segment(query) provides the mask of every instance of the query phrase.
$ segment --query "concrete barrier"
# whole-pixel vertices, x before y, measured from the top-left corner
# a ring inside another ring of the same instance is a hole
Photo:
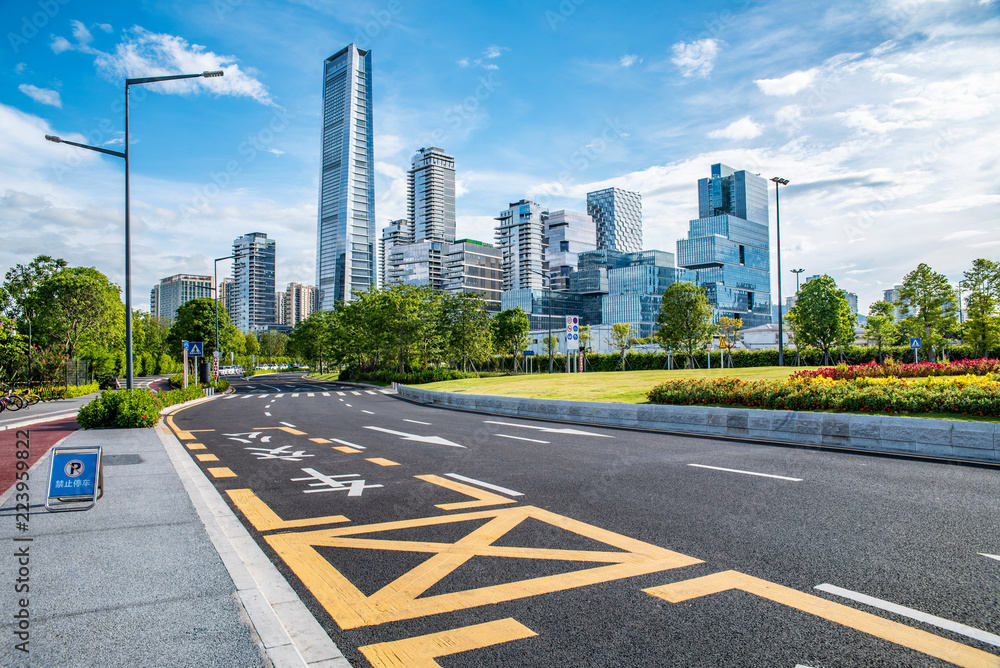
[[[549,400],[439,392],[395,384],[399,396],[425,404],[513,416],[680,433],[719,436],[794,444],[824,446],[871,452],[900,453],[975,462],[1000,463],[1000,424],[954,420],[940,420],[917,418],[692,406],[605,403]]]

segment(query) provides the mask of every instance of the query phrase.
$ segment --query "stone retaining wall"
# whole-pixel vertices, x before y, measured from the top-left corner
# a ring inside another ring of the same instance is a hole
[[[1000,424],[981,422],[916,418],[691,406],[604,403],[532,399],[439,392],[393,384],[401,397],[432,405],[514,416],[559,420],[582,423],[810,445],[819,445],[866,451],[914,454],[976,462],[1000,463]]]

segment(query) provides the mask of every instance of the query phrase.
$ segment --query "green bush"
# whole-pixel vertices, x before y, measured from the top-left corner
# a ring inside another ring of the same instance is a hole
[[[445,368],[432,368],[402,373],[391,370],[362,371],[354,367],[348,367],[341,371],[339,379],[346,382],[367,382],[385,385],[389,385],[393,382],[410,385],[478,377],[475,373],[463,372]]]
[[[74,398],[97,392],[99,391],[99,384],[96,382],[90,384],[78,386],[70,386],[66,388],[64,398]]]
[[[205,396],[203,390],[194,385],[185,390],[174,390],[156,393],[143,388],[130,390],[106,391],[80,409],[77,418],[78,423],[86,429],[106,428],[146,428],[155,426],[159,419],[159,413],[162,408]]]

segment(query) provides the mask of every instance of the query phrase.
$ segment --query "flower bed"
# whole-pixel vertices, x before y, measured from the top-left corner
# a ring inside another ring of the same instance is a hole
[[[1000,416],[1000,374],[988,373],[984,375],[968,375],[907,380],[895,377],[881,378],[858,377],[840,381],[829,377],[792,377],[784,381],[745,381],[734,379],[668,381],[653,388],[647,395],[650,401],[657,404],[738,406],[782,410],[815,410],[894,414],[917,413],[951,413],[980,416]]]
[[[835,380],[847,380],[859,378],[918,378],[940,376],[955,376],[970,375],[981,376],[1000,373],[1000,360],[986,358],[959,360],[947,364],[928,362],[904,364],[890,358],[883,364],[873,362],[856,365],[841,365],[813,370],[804,370],[793,373],[791,377],[802,378],[827,378]]]

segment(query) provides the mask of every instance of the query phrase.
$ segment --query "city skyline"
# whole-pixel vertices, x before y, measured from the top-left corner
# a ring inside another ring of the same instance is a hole
[[[152,86],[132,99],[133,303],[141,305],[158,279],[175,274],[206,274],[238,233],[257,228],[282,242],[279,282],[314,283],[322,61],[352,41],[374,53],[375,227],[404,214],[409,157],[421,146],[440,146],[460,163],[456,194],[458,236],[492,241],[495,212],[524,197],[549,210],[585,210],[585,193],[616,186],[643,197],[643,247],[670,249],[698,214],[695,181],[715,162],[792,181],[782,192],[782,264],[834,276],[840,286],[860,295],[862,312],[922,260],[956,281],[976,257],[996,258],[998,245],[988,226],[1000,169],[990,155],[1000,136],[990,120],[1000,108],[1000,81],[991,68],[1000,47],[997,2],[903,2],[889,1],[775,10],[773,3],[641,4],[620,8],[570,3],[528,11],[503,3],[487,8],[455,4],[433,11],[392,3],[361,3],[347,7],[222,2],[205,12],[184,1],[168,9],[112,2],[98,7],[63,5],[39,20],[37,3],[12,2],[0,10],[9,27],[0,74],[0,114],[3,118],[0,207],[10,229],[0,262],[5,268],[45,252],[97,269],[123,284],[121,163],[65,146],[45,145],[44,134],[121,149],[123,77],[225,69],[225,78]],[[508,24],[516,19],[532,49],[510,42]]]

